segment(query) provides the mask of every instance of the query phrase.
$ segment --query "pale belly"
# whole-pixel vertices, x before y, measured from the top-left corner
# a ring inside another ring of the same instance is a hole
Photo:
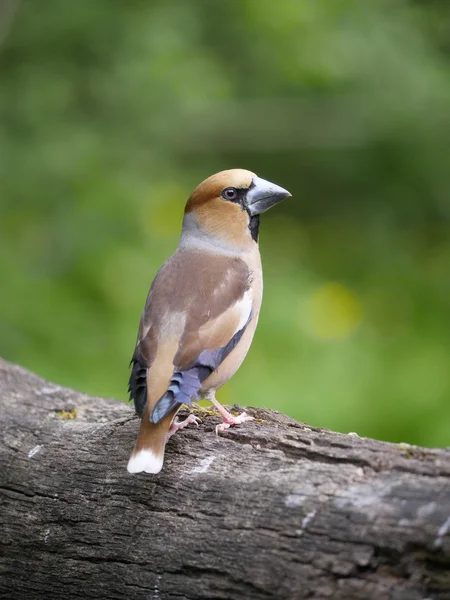
[[[236,372],[244,360],[251,345],[258,321],[261,306],[263,289],[262,274],[259,252],[249,262],[253,274],[252,289],[253,302],[252,309],[253,316],[237,346],[233,349],[227,357],[211,375],[204,381],[200,394],[204,397],[212,394],[229,380]]]
[[[226,383],[236,372],[245,358],[250,347],[256,327],[259,315],[256,315],[249,324],[240,341],[238,344],[221,364],[203,383],[201,395],[206,396],[212,392],[214,392]]]

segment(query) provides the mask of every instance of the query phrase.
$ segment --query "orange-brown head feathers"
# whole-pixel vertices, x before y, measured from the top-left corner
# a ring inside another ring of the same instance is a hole
[[[252,244],[257,241],[259,225],[259,215],[276,203],[291,195],[286,190],[260,178],[252,172],[242,169],[233,169],[220,172],[203,181],[192,193],[186,205],[182,240],[192,242],[194,237],[207,237],[210,242],[238,249]]]
[[[198,185],[191,195],[186,206],[186,213],[196,210],[208,203],[223,199],[222,194],[224,190],[230,187],[237,189],[243,189],[248,190],[252,184],[252,180],[255,174],[249,171],[241,169],[233,169],[220,172],[211,176]]]

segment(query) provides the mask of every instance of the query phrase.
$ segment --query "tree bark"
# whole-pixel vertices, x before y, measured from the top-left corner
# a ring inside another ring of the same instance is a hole
[[[2,424],[0,490],[1,497],[0,596],[11,600],[60,599],[194,600],[235,599],[439,600],[450,598],[450,451],[381,442],[306,426],[273,410],[245,409],[257,419],[217,437],[213,431],[220,418],[211,410],[200,411],[201,427],[192,426],[174,436],[168,444],[164,469],[159,475],[128,475],[126,465],[139,425],[131,407],[118,401],[90,397],[46,382],[23,369],[0,361],[0,407]]]

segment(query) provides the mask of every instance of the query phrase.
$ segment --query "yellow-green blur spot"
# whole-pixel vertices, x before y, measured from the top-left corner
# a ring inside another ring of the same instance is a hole
[[[306,320],[306,325],[312,336],[326,340],[343,338],[349,335],[358,325],[361,322],[363,313],[362,304],[353,292],[347,288],[337,283],[328,283],[315,289],[308,299],[304,309],[305,313],[302,317]]]

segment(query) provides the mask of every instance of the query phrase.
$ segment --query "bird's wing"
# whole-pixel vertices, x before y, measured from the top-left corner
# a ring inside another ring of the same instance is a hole
[[[152,285],[141,320],[136,348],[132,360],[133,366],[129,385],[130,397],[134,399],[137,413],[143,414],[146,403],[150,401],[150,420],[156,424],[182,403],[190,403],[192,398],[196,398],[202,383],[220,364],[237,344],[252,316],[251,274],[246,263],[240,258],[187,250],[177,252],[159,271]],[[147,376],[148,370],[152,371],[152,364],[154,369],[163,369],[165,374],[170,370],[169,383],[155,393],[147,389],[147,382],[155,379]]]

